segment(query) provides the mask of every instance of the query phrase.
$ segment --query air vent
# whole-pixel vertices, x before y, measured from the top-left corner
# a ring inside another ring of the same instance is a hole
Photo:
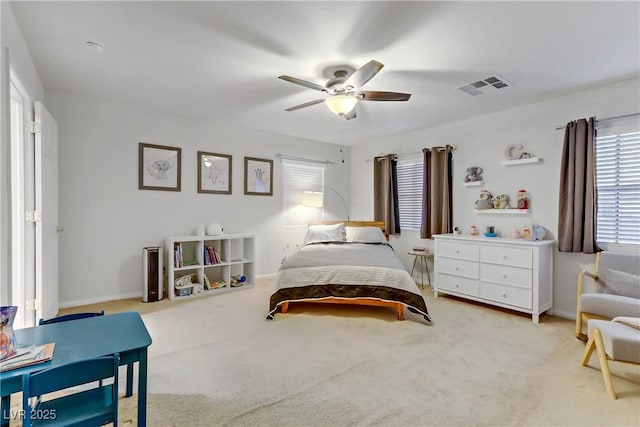
[[[496,89],[500,89],[510,86],[504,79],[494,75],[483,80],[476,81],[456,88],[472,96],[482,95],[486,89],[490,86]]]

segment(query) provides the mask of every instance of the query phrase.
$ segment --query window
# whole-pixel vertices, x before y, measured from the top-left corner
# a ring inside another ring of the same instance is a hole
[[[285,227],[307,227],[310,221],[320,221],[324,219],[324,200],[323,196],[324,180],[324,173],[325,167],[321,166],[298,162],[283,160],[284,206],[284,217]]]
[[[616,128],[606,129],[597,136],[596,143],[596,181],[598,202],[597,221],[597,234],[596,239],[599,245],[640,245],[640,133],[635,126],[635,130]]]
[[[406,230],[420,230],[421,226],[422,200],[423,176],[423,161],[411,160],[413,161],[398,162],[397,169],[398,198],[399,204],[400,228]]]

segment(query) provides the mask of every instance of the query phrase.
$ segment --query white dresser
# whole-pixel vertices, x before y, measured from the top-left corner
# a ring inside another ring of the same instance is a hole
[[[539,323],[539,315],[552,307],[553,285],[553,241],[527,241],[520,239],[445,234],[434,236],[434,268],[435,272],[434,295],[448,294],[531,314],[534,323]]]

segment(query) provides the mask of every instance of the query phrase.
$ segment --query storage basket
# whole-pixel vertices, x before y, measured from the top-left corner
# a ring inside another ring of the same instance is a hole
[[[187,285],[179,286],[175,286],[175,292],[176,296],[187,296],[192,294],[193,287],[192,283]]]

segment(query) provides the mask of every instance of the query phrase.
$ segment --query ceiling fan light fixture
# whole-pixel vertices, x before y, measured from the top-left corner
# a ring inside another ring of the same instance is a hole
[[[325,99],[325,103],[331,112],[337,115],[345,115],[352,111],[359,99],[350,95],[338,94]]]

